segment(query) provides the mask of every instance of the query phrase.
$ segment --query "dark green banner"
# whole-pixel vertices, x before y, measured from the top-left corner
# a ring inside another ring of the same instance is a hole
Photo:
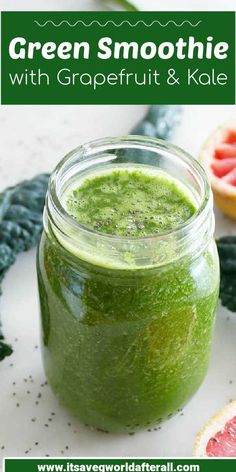
[[[1,12],[1,103],[6,104],[204,104],[235,104],[235,12],[229,12],[109,12]]]
[[[236,465],[236,459],[199,459],[195,458],[189,459],[173,459],[169,458],[163,459],[113,459],[103,459],[105,458],[95,459],[84,458],[78,459],[63,459],[59,458],[51,459],[5,459],[5,472],[234,472]]]

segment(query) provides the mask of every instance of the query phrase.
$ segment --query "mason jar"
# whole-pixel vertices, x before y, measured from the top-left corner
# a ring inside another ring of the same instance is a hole
[[[42,327],[42,342],[45,371],[49,383],[61,402],[84,423],[100,430],[112,432],[130,432],[168,419],[186,403],[201,385],[207,370],[211,348],[219,284],[219,267],[216,246],[213,238],[214,224],[212,193],[205,173],[199,163],[184,151],[163,141],[139,136],[103,139],[80,146],[65,157],[57,166],[50,179],[44,214],[44,228],[38,252],[38,277]],[[79,179],[125,167],[143,168],[148,172],[161,170],[178,181],[195,202],[197,209],[193,216],[175,229],[144,237],[113,236],[89,229],[71,217],[62,202],[65,191]]]

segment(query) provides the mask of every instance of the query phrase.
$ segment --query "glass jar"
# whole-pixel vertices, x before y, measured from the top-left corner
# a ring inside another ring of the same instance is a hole
[[[38,274],[42,327],[43,355],[46,374],[50,385],[59,398],[82,422],[104,431],[129,432],[168,419],[187,402],[202,383],[208,367],[219,287],[219,267],[216,246],[213,238],[214,222],[211,191],[204,171],[197,161],[180,149],[159,140],[136,136],[100,140],[78,147],[61,161],[51,176],[44,213],[44,230],[38,252]],[[106,172],[116,167],[136,165],[148,169],[161,169],[179,181],[196,202],[197,210],[194,216],[175,230],[141,238],[111,236],[87,229],[69,216],[61,202],[63,192],[77,179],[95,172]]]

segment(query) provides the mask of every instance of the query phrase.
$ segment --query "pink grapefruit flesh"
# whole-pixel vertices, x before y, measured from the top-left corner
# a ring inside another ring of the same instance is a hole
[[[214,131],[203,147],[200,156],[200,160],[208,173],[214,195],[215,204],[227,215],[236,219],[236,120],[233,120]]]
[[[229,420],[226,424],[223,430],[216,433],[214,437],[210,438],[207,444],[206,449],[206,455],[209,457],[236,457],[236,416]]]
[[[212,170],[216,177],[220,178],[225,176],[231,172],[232,170],[236,169],[236,134],[235,136],[230,133],[223,141],[220,145],[216,146],[213,157],[211,166]],[[229,181],[229,185],[234,185],[230,179]]]
[[[209,420],[201,431],[197,435],[193,453],[194,456],[201,457],[236,457],[236,400],[228,404]]]

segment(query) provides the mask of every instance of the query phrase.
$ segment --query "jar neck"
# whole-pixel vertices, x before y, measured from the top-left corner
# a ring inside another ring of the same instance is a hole
[[[53,235],[63,247],[76,257],[94,265],[102,267],[125,270],[153,268],[173,263],[184,257],[195,257],[207,248],[214,231],[213,200],[211,191],[205,174],[199,163],[192,158],[183,151],[160,140],[132,136],[118,139],[100,140],[81,146],[67,156],[57,167],[51,177],[46,202],[44,216],[44,225],[46,232]],[[150,236],[137,238],[131,237],[120,237],[99,233],[82,226],[68,215],[61,203],[62,193],[72,180],[102,166],[105,170],[111,164],[120,165],[129,162],[143,165],[144,160],[146,166],[153,166],[164,169],[172,175],[178,174],[186,185],[189,178],[188,191],[193,192],[197,207],[196,213],[184,224],[172,231],[165,232]]]

